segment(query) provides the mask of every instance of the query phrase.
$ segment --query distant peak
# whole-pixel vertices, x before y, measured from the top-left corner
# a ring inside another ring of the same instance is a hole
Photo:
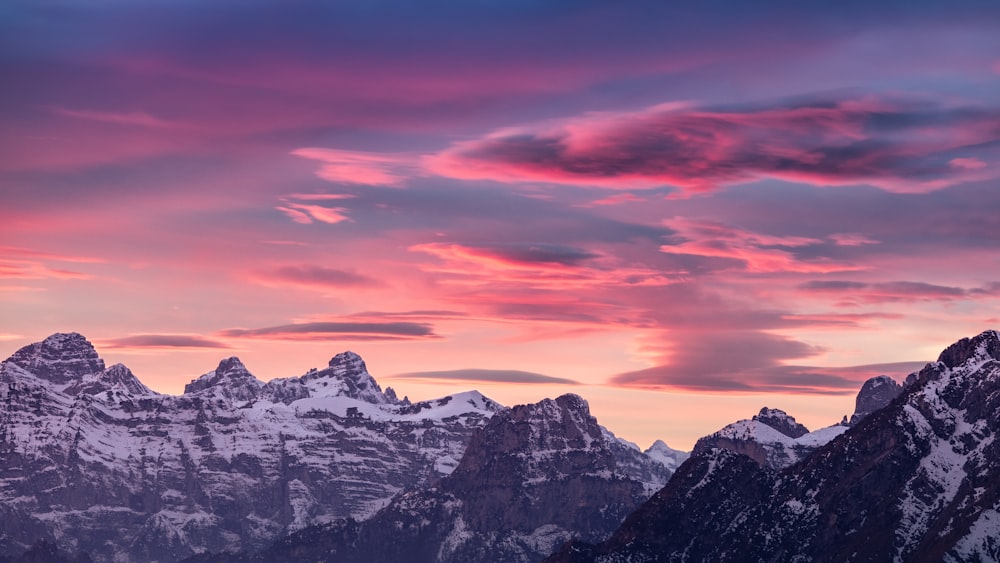
[[[329,362],[329,367],[336,369],[343,369],[348,372],[359,373],[367,371],[365,363],[361,356],[354,352],[350,351],[347,351],[336,354]]]
[[[106,392],[122,392],[132,395],[140,396],[145,395],[156,395],[157,393],[151,390],[142,383],[127,366],[121,363],[116,363],[97,375],[85,379],[66,388],[64,392],[71,395],[86,394],[94,394]]]
[[[972,358],[978,358],[982,360],[993,359],[1000,360],[1000,334],[995,330],[989,330],[971,338],[963,338],[945,349],[939,356],[938,361],[943,363],[950,368],[956,368]]]
[[[126,366],[122,363],[116,363],[109,367],[105,371],[105,376],[110,377],[134,376],[131,370]]]
[[[234,356],[221,360],[214,373],[225,376],[249,376],[250,374],[243,362],[237,356]]]
[[[351,351],[347,351],[336,354],[329,362],[329,367],[321,370],[312,370],[299,379],[309,390],[310,396],[345,396],[374,404],[397,404],[401,403],[394,392],[384,393],[375,379],[368,373],[366,364],[361,356]]]
[[[546,398],[534,404],[520,405],[513,408],[510,413],[511,418],[515,420],[531,420],[548,421],[545,423],[560,423],[573,421],[573,426],[597,428],[596,422],[591,415],[587,401],[577,394],[563,394],[555,399]]]
[[[848,426],[853,426],[870,414],[885,407],[902,392],[903,387],[891,377],[886,375],[879,375],[866,380],[857,394],[855,404],[855,411],[848,422]]]
[[[238,357],[233,356],[220,361],[216,369],[203,375],[185,386],[184,394],[194,393],[210,389],[217,389],[220,395],[239,400],[256,400],[260,387],[264,384],[252,375]]]
[[[69,332],[67,333],[54,333],[43,340],[42,344],[46,346],[65,347],[77,347],[81,346],[86,347],[93,348],[92,344],[81,334],[76,332]]]
[[[587,401],[577,394],[568,393],[560,396],[555,399],[556,403],[565,408],[581,411],[590,414],[589,405]]]
[[[798,438],[809,433],[808,428],[796,421],[795,418],[789,415],[784,410],[763,407],[758,414],[752,417],[752,420],[760,422],[793,439]]]
[[[74,383],[89,375],[103,372],[105,368],[103,360],[99,357],[93,345],[81,334],[74,332],[53,334],[42,341],[22,347],[7,360],[40,377],[58,384]]]

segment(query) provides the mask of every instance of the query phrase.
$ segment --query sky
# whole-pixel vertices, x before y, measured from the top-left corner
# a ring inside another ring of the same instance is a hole
[[[829,425],[853,411],[854,396],[865,378],[884,373],[902,379],[958,339],[1000,326],[1000,8],[995,1],[548,1],[496,0],[240,1],[6,0],[0,11],[0,357],[55,332],[81,332],[109,363],[124,362],[151,388],[172,394],[228,356],[238,355],[261,380],[301,375],[344,349],[361,353],[376,380],[417,401],[473,388],[509,406],[573,391],[586,398],[602,425],[645,448],[657,437],[678,448],[766,406],[784,409],[811,428]]]

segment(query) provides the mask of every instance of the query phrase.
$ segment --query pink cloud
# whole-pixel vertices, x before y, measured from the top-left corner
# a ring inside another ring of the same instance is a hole
[[[799,326],[814,328],[830,327],[835,328],[862,326],[872,321],[895,320],[905,318],[901,313],[885,313],[873,312],[871,313],[826,313],[786,314],[781,317]]]
[[[268,270],[254,272],[251,277],[264,285],[293,286],[324,290],[335,288],[349,288],[380,287],[382,283],[371,277],[351,271],[314,265],[300,265],[296,266],[284,266]]]
[[[345,320],[305,322],[251,329],[237,328],[220,331],[219,336],[227,338],[306,341],[354,341],[440,339],[430,324],[406,321],[365,321],[350,319]]]
[[[471,245],[452,243],[428,243],[409,247],[410,251],[433,255],[441,261],[441,265],[426,264],[421,268],[442,278],[442,283],[470,287],[509,288],[516,292],[515,300],[525,300],[524,294],[518,292],[533,289],[542,289],[555,291],[585,288],[628,286],[654,286],[674,283],[682,272],[673,272],[621,263],[613,257],[573,247],[540,244]]]
[[[0,253],[8,257],[24,257],[41,260],[78,263],[104,263],[106,260],[94,257],[55,253],[20,247],[6,246],[0,246]]]
[[[316,176],[331,182],[370,185],[400,186],[415,172],[416,162],[415,157],[398,154],[376,153],[317,148],[302,148],[291,152],[295,155],[322,163]]]
[[[479,139],[459,142],[444,151],[425,159],[425,166],[434,173],[448,177],[513,182],[543,182],[631,189],[671,185],[692,193],[769,177],[819,185],[872,184],[891,191],[908,192],[928,191],[983,176],[967,174],[971,159],[948,159],[948,153],[969,145],[989,143],[999,139],[1000,113],[992,109],[927,107],[913,101],[867,98],[727,111],[694,108],[686,104],[664,104],[636,112],[598,113],[496,131]],[[964,162],[965,166],[940,164],[941,159]]]
[[[313,219],[311,215],[294,207],[286,206],[279,206],[275,208],[285,214],[294,222],[302,224],[313,224]]]
[[[976,170],[984,168],[988,165],[984,162],[976,158],[954,158],[948,162],[952,166],[959,169],[972,170]]]
[[[290,194],[279,198],[284,203],[275,208],[284,213],[294,222],[302,224],[311,224],[317,222],[335,224],[351,220],[347,214],[349,210],[342,207],[328,207],[312,203],[303,203],[299,201],[332,201],[350,199],[354,197],[346,194]]]
[[[0,258],[0,279],[27,279],[38,280],[43,279],[86,280],[95,279],[94,274],[68,269],[61,266],[52,265],[52,263],[100,264],[106,261],[100,258],[54,253],[19,247],[3,246],[0,251],[7,258]]]
[[[837,304],[841,306],[850,306],[860,303],[870,304],[875,303],[907,303],[937,301],[953,301],[992,297],[1000,294],[1000,284],[989,284],[983,287],[969,289],[960,287],[939,285],[924,282],[902,281],[876,282],[875,283],[841,280],[817,280],[798,285],[799,290],[806,293],[835,296],[841,299]]]
[[[647,200],[632,193],[622,193],[620,194],[616,194],[594,201],[589,204],[592,206],[598,206],[619,205],[629,203],[639,203]]]
[[[114,350],[151,349],[182,349],[186,348],[195,349],[209,348],[226,349],[231,347],[223,342],[195,334],[135,334],[124,337],[102,340],[97,343],[102,347]]]
[[[752,232],[716,222],[676,217],[663,222],[677,232],[680,242],[662,245],[659,250],[664,253],[730,259],[739,264],[739,268],[754,273],[792,272],[797,273],[824,273],[865,269],[864,266],[822,258],[806,260],[797,258],[789,249],[822,244],[822,239],[789,236],[779,237]]]
[[[828,236],[836,245],[850,247],[878,244],[880,242],[860,233],[835,233]]]
[[[73,110],[61,107],[49,107],[51,112],[57,115],[79,119],[121,125],[157,128],[189,127],[189,125],[182,124],[161,119],[143,111],[127,112],[107,112],[87,110]]]

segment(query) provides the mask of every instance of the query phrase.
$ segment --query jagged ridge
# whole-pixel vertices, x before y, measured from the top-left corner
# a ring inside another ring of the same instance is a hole
[[[569,394],[500,412],[474,434],[459,467],[430,489],[412,490],[398,497],[369,520],[359,523],[348,521],[331,527],[304,529],[256,556],[245,554],[236,559],[258,561],[295,560],[335,560],[339,562],[433,562],[502,561],[512,563],[536,561],[569,538],[599,539],[607,535],[627,513],[648,497],[651,485],[662,486],[671,472],[598,425],[583,398]],[[232,560],[224,556],[196,559],[201,562]]]
[[[566,547],[549,561],[833,561],[950,561],[955,562],[996,561],[1000,556],[1000,444],[995,439],[1000,427],[1000,334],[991,330],[948,347],[935,362],[907,378],[908,384],[897,398],[800,462],[779,472],[752,462],[749,458],[721,448],[697,452],[680,467],[670,483],[624,522],[610,540],[598,546],[576,543]]]
[[[149,390],[123,365],[106,368],[91,343],[77,333],[59,334],[25,347],[0,364],[0,554],[17,554],[39,539],[57,543],[65,552],[90,551],[97,560],[173,561],[201,550],[258,549],[290,531],[315,523],[371,514],[401,490],[437,479],[455,469],[470,433],[503,407],[473,391],[413,405],[381,390],[358,355],[348,352],[334,356],[328,367],[298,377],[261,382],[236,357],[223,360],[216,369],[192,381],[181,396],[159,395]]]

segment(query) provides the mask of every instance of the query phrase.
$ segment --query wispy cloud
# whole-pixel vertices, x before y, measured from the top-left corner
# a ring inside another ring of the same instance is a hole
[[[316,175],[325,180],[336,183],[392,186],[397,187],[401,186],[418,171],[416,157],[402,154],[377,153],[321,148],[302,148],[292,151],[293,155],[320,162]]]
[[[350,210],[341,206],[330,206],[325,202],[345,201],[355,199],[357,195],[346,193],[290,193],[279,196],[279,199],[282,203],[275,208],[282,212],[296,223],[305,224],[322,223],[335,224],[351,220],[348,214]]]
[[[285,266],[274,269],[254,272],[251,276],[256,280],[267,285],[291,285],[318,289],[380,287],[382,283],[374,278],[351,271],[312,265],[298,265],[294,266]]]
[[[394,378],[440,380],[454,380],[499,383],[538,384],[552,384],[579,385],[577,381],[570,379],[545,375],[537,373],[516,370],[478,369],[469,369],[412,372],[395,375]]]
[[[809,273],[823,273],[864,269],[864,266],[822,258],[803,258],[796,256],[796,249],[824,244],[824,240],[811,237],[767,235],[753,232],[719,222],[675,217],[664,222],[677,233],[671,242],[660,247],[660,252],[731,260],[735,268],[755,273],[784,272]],[[846,238],[839,236],[833,239],[835,244],[856,243],[863,240],[856,237]]]
[[[314,341],[321,340],[339,341],[348,340],[403,340],[439,338],[430,324],[414,322],[361,322],[343,321],[341,322],[311,322],[281,325],[252,329],[237,328],[220,331],[219,336],[230,338],[253,338],[257,339]]]
[[[951,301],[963,299],[973,299],[983,297],[994,297],[1000,295],[1000,284],[995,283],[975,288],[966,288],[911,281],[866,282],[843,280],[814,280],[799,285],[798,290],[808,293],[834,296],[841,299],[840,305],[848,305],[862,303],[889,303],[931,301]]]
[[[673,365],[665,365],[616,375],[612,380],[615,384],[633,387],[667,390],[677,390],[701,392],[787,393],[792,394],[855,394],[864,381],[878,375],[889,375],[900,381],[908,374],[921,369],[927,362],[921,361],[851,366],[827,367],[792,365],[783,365],[730,370],[725,372],[686,374]]]
[[[190,127],[190,125],[165,120],[154,116],[144,111],[120,112],[109,111],[77,110],[54,106],[47,108],[54,114],[71,118],[120,125],[156,128],[179,128]]]
[[[203,348],[224,349],[232,348],[229,345],[219,340],[191,334],[136,334],[130,336],[101,340],[97,343],[102,347],[116,350],[123,349],[173,349],[194,348],[199,349]]]

